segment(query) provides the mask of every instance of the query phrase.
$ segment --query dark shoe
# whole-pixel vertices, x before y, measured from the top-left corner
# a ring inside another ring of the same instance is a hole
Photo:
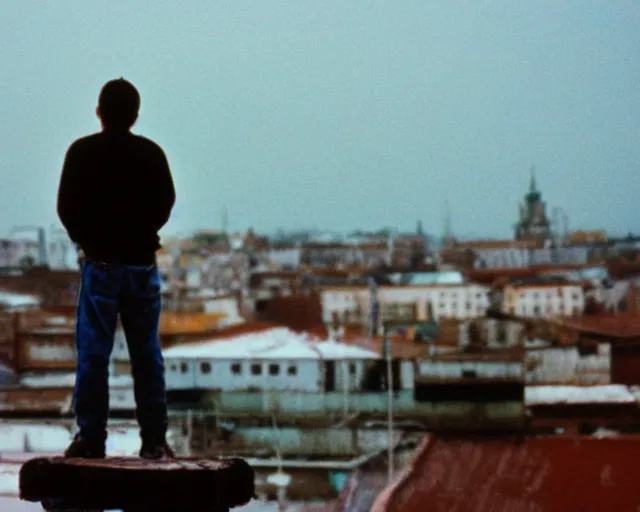
[[[141,458],[155,460],[176,458],[175,457],[174,453],[166,441],[158,442],[143,440],[139,454]]]
[[[73,440],[64,453],[64,457],[69,458],[81,458],[98,459],[105,458],[105,440],[92,440],[84,438],[80,434],[76,434]]]

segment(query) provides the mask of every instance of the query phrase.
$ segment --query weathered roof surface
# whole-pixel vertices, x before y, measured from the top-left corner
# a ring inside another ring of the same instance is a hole
[[[525,391],[525,404],[530,406],[541,405],[581,404],[608,403],[634,403],[638,401],[627,386],[621,385],[570,386],[526,386]]]
[[[462,271],[469,281],[491,285],[500,278],[504,278],[508,281],[519,279],[536,277],[556,272],[559,273],[570,271],[580,271],[594,267],[594,265],[569,264],[571,265],[544,265],[510,268],[471,269]]]
[[[514,438],[439,438],[427,435],[417,455],[404,474],[381,494],[372,508],[372,512],[470,512],[499,511],[520,512],[609,511],[636,511],[640,500],[640,488],[637,483],[640,472],[640,437],[597,438],[529,437],[519,441]]]
[[[633,338],[640,337],[640,313],[634,312],[629,313],[589,315],[566,318],[558,320],[562,326],[571,329],[587,334],[594,334],[619,338]]]

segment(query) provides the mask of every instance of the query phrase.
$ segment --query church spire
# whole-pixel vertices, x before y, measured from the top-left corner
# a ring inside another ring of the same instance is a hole
[[[526,194],[525,198],[528,203],[532,203],[541,200],[541,195],[537,187],[536,175],[535,170],[535,166],[532,165],[530,171],[530,191]]]

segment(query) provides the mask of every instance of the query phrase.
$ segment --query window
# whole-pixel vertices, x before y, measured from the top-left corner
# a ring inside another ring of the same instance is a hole
[[[270,364],[269,367],[269,375],[272,376],[277,376],[279,373],[280,368],[278,364]]]
[[[261,375],[262,373],[262,365],[260,364],[252,364],[251,367],[251,371],[252,375]]]
[[[239,363],[234,363],[232,364],[231,365],[231,370],[232,374],[237,375],[241,374],[242,368],[241,364]]]
[[[387,303],[383,305],[382,313],[383,319],[391,320],[410,321],[415,318],[416,307],[416,303]]]
[[[476,378],[477,376],[477,374],[475,370],[463,370],[462,373],[462,378]]]
[[[170,366],[170,371],[173,372],[177,372],[178,370],[178,368],[176,364],[174,363],[173,362]]]
[[[207,362],[201,362],[200,366],[200,370],[202,374],[207,374],[211,373],[211,368],[212,370],[211,363]]]
[[[349,363],[349,374],[352,376],[356,374],[356,364],[354,363]]]
[[[188,366],[186,362],[182,362],[180,366],[182,374],[187,373],[188,370]]]
[[[287,372],[288,375],[293,376],[297,375],[297,367],[294,365],[289,365]]]
[[[539,305],[535,305],[533,308],[533,315],[535,316],[539,316],[541,312],[540,310],[540,306]]]

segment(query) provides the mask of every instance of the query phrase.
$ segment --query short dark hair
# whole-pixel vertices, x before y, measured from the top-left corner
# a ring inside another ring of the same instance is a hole
[[[100,112],[100,117],[105,127],[111,128],[128,129],[132,127],[136,120],[138,115],[140,104],[140,95],[136,88],[128,81],[123,78],[108,81],[102,88],[99,97],[98,107]]]

